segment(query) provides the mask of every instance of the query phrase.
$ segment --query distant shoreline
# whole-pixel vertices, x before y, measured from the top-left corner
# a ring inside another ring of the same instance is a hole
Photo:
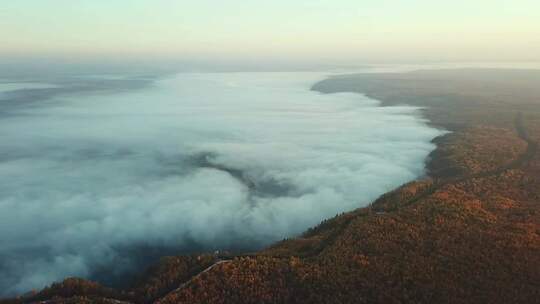
[[[540,69],[474,68],[460,68],[456,69],[425,69],[402,73],[364,73],[346,74],[333,76],[315,83],[310,89],[325,94],[348,92],[359,93],[380,101],[382,106],[410,105],[422,108],[422,114],[431,126],[455,132],[486,125],[509,130],[514,133],[514,122],[516,113],[521,112],[526,113],[538,106],[536,97],[540,95]],[[447,169],[447,155],[441,151],[441,145],[449,142],[449,133],[436,138],[432,141],[437,147],[430,155],[426,161],[428,175],[434,178],[446,176],[450,170],[455,172],[455,168]],[[494,115],[486,115],[485,109],[490,109]],[[512,95],[512,100],[508,102],[507,97]]]

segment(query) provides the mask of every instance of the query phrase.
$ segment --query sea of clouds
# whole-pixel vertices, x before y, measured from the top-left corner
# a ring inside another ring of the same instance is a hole
[[[380,107],[378,102],[358,94],[345,93],[325,95],[308,90],[311,85],[325,76],[319,73],[185,73],[159,80],[149,87],[113,93],[67,94],[0,113],[0,294],[10,295],[41,287],[69,276],[93,278],[119,277],[138,267],[141,260],[159,254],[222,249],[256,249],[282,238],[294,236],[324,219],[345,211],[366,205],[383,193],[423,174],[425,157],[435,148],[430,141],[442,132],[427,126],[415,107]],[[32,84],[4,84],[4,91],[27,86],[31,89]]]

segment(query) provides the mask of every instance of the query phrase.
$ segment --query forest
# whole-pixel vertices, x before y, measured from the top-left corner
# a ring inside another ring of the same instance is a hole
[[[142,273],[132,287],[120,290],[105,287],[89,281],[73,278],[18,298],[0,302],[5,304],[34,302],[59,303],[531,303],[531,299],[540,299],[540,156],[537,150],[540,134],[540,72],[528,71],[466,70],[426,71],[397,74],[356,74],[330,78],[315,85],[313,89],[324,93],[343,92],[359,92],[383,101],[383,107],[406,103],[421,107],[430,124],[451,131],[436,139],[437,148],[427,161],[428,175],[385,194],[368,206],[326,220],[298,237],[281,241],[259,252],[244,254],[211,254],[162,258],[160,263]]]

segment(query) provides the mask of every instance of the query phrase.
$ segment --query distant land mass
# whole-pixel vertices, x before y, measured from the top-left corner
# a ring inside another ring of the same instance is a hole
[[[141,276],[127,289],[113,289],[82,279],[70,278],[42,290],[0,303],[343,303],[534,303],[540,300],[540,156],[538,152],[540,137],[540,70],[482,69],[456,69],[452,70],[425,70],[406,73],[369,73],[334,76],[315,84],[312,89],[325,94],[341,92],[357,92],[381,101],[383,106],[406,104],[422,107],[424,115],[431,125],[452,131],[434,140],[438,147],[427,160],[428,176],[404,185],[382,196],[370,205],[326,220],[297,238],[284,240],[258,252],[235,255],[219,252],[200,255],[165,257],[149,270],[141,269]]]

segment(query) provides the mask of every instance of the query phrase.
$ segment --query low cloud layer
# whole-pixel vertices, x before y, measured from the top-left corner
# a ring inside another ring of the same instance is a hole
[[[423,173],[424,159],[434,147],[429,141],[441,132],[428,127],[419,117],[418,110],[410,107],[378,107],[378,102],[357,94],[323,95],[309,91],[309,86],[324,76],[316,73],[234,73],[230,74],[182,74],[163,80],[143,89],[106,94],[65,95],[51,97],[45,102],[3,111],[0,120],[0,271],[0,289],[6,295],[41,287],[68,276],[96,278],[120,276],[138,265],[140,249],[159,248],[168,253],[231,248],[256,248],[280,239],[293,236],[326,218],[367,204],[381,194]]]

